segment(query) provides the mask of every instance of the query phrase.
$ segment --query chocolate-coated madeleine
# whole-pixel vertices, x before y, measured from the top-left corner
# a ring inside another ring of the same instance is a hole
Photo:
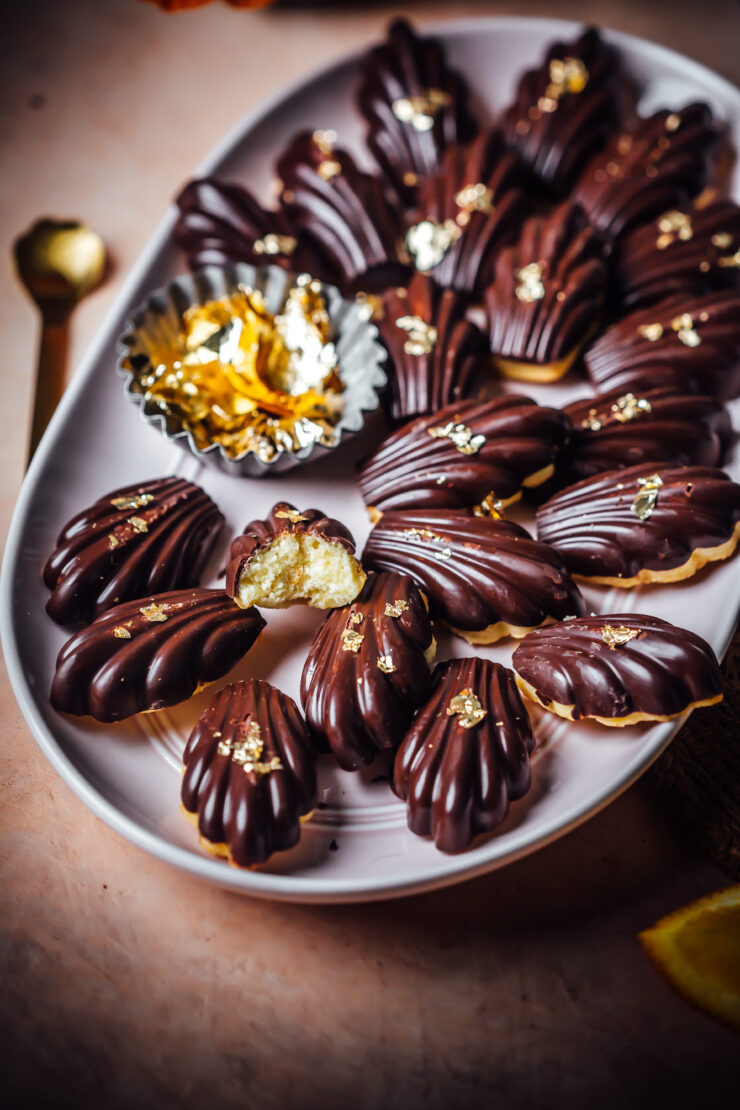
[[[690,577],[708,563],[730,558],[740,537],[740,487],[718,468],[697,466],[671,468],[644,462],[639,466],[605,472],[572,486],[551,498],[537,512],[537,538],[555,548],[562,556],[571,573],[592,583],[629,588],[645,583],[675,582]]]
[[[167,477],[117,489],[109,493],[71,519],[61,532],[43,570],[44,583],[51,592],[46,608],[50,616],[60,624],[90,620],[119,603],[161,592],[194,586],[223,524],[224,517],[208,495],[197,485],[178,477]]]
[[[599,396],[616,391],[623,393],[651,388],[658,384],[683,391],[710,395],[725,401],[740,394],[740,291],[726,290],[700,296],[681,295],[629,314],[607,329],[584,353],[584,362],[594,389]]]
[[[624,726],[652,720],[668,720],[697,707],[715,704],[722,699],[721,678],[718,663],[710,645],[696,634],[654,617],[631,613],[581,617],[536,630],[523,639],[514,652],[513,665],[520,690],[539,705],[571,721],[589,717],[607,726]]]
[[[299,600],[321,609],[344,605],[352,601],[363,586],[365,574],[354,555],[355,543],[349,530],[338,521],[313,508],[300,511],[287,502],[277,502],[265,519],[252,520],[231,545],[226,573],[226,591],[243,609],[258,604],[267,608],[283,608]]]
[[[481,658],[464,658],[441,663],[435,668],[433,690],[415,719],[394,758],[393,791],[408,803],[408,827],[419,836],[433,837],[437,849],[452,854],[466,850],[478,834],[490,832],[506,818],[510,801],[523,797],[531,784],[530,755],[536,745],[531,724],[511,671],[500,664]]]
[[[318,631],[307,658],[301,680],[301,696],[310,730],[321,744],[329,746],[344,770],[353,770],[370,763],[380,750],[395,748],[403,737],[415,711],[428,693],[431,679],[429,666],[436,648],[424,598],[408,575],[392,573],[370,574],[360,594],[351,605],[332,611]]]
[[[430,274],[440,286],[478,297],[492,280],[495,261],[500,248],[515,239],[526,210],[526,198],[522,187],[522,168],[514,154],[506,149],[500,131],[486,131],[469,144],[450,147],[445,153],[440,170],[421,187],[413,221],[406,234],[406,244],[417,270]]]
[[[198,829],[201,845],[211,853],[227,858],[234,866],[249,867],[265,862],[273,853],[293,847],[299,841],[301,821],[315,809],[317,794],[314,747],[300,711],[293,700],[266,681],[251,679],[225,686],[210,703],[191,732],[184,751],[181,796],[183,813]]]
[[[467,300],[452,290],[443,290],[426,275],[416,274],[406,289],[397,288],[384,294],[381,314],[377,320],[380,337],[389,356],[390,397],[388,406],[393,419],[399,421],[418,414],[433,413],[447,405],[469,398],[487,367],[488,355],[485,337],[478,327],[466,318]]]
[[[589,224],[580,207],[565,203],[546,216],[532,216],[523,226],[517,243],[500,251],[495,269],[495,281],[487,290],[485,301],[488,318],[490,344],[496,365],[505,376],[520,380],[539,382],[555,381],[567,373],[585,340],[598,322],[602,309],[607,277],[602,236]]]
[[[429,599],[432,616],[443,620],[456,633],[472,643],[491,643],[505,636],[522,637],[529,629],[582,612],[583,600],[560,555],[545,544],[533,540],[523,528],[513,522],[452,511],[387,511],[372,529],[363,554],[363,563],[369,568],[410,574]]]
[[[250,650],[266,623],[256,609],[242,610],[221,590],[201,588],[168,592],[118,605],[99,616],[93,623],[70,638],[59,653],[49,700],[56,710],[78,716],[88,715],[102,722],[120,721],[137,713],[164,708],[186,700],[204,686],[224,676]]]
[[[369,124],[367,144],[384,174],[403,200],[412,201],[418,183],[437,170],[443,153],[448,146],[471,139],[478,128],[468,106],[468,89],[460,74],[447,66],[440,41],[431,37],[419,38],[406,20],[398,19],[390,25],[385,41],[368,52],[362,63],[357,105]]]
[[[665,211],[656,220],[635,229],[623,237],[614,258],[613,273],[616,294],[624,307],[629,308],[650,304],[665,298],[681,294],[696,295],[740,284],[740,206],[729,200],[720,200],[702,207],[695,205]]]
[[[554,42],[548,49],[541,65],[524,73],[520,80],[514,100],[504,113],[502,125],[506,140],[541,182],[558,195],[564,195],[587,159],[602,146],[616,125],[618,107],[619,60],[615,50],[604,43],[598,31],[589,27],[574,42]]]
[[[360,490],[373,518],[390,509],[417,509],[472,508],[482,502],[507,504],[521,497],[522,488],[538,486],[552,475],[557,455],[570,434],[570,421],[562,411],[538,405],[528,398],[511,394],[480,402],[474,400],[447,406],[431,416],[420,416],[389,436],[363,464],[358,476]]]
[[[387,200],[378,179],[359,170],[350,154],[334,146],[337,137],[332,130],[299,133],[278,160],[277,171],[282,184],[281,203],[300,240],[326,257],[336,273],[337,284],[346,292],[373,292],[391,285],[404,283],[408,277],[408,260],[403,242],[402,216]]]
[[[575,187],[572,197],[584,207],[592,223],[614,239],[630,228],[686,202],[702,189],[724,133],[706,104],[694,103],[678,111],[661,110],[648,118],[639,119],[632,129],[616,132],[604,148],[587,167]]]

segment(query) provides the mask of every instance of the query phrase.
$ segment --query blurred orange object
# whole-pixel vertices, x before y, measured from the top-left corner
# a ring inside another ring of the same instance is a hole
[[[200,7],[213,2],[213,0],[143,0],[154,5],[167,12],[175,12]],[[275,0],[222,0],[226,3],[235,8],[254,8],[268,6]]]

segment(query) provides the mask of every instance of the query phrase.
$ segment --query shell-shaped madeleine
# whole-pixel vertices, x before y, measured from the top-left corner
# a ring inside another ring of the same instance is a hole
[[[357,478],[367,506],[376,513],[397,509],[472,508],[484,501],[508,503],[520,496],[523,487],[536,486],[551,476],[554,463],[570,432],[569,418],[559,410],[538,405],[528,398],[510,394],[482,402],[470,401],[445,407],[432,416],[418,417],[387,438],[363,465]]]
[[[541,65],[524,73],[520,80],[514,100],[504,113],[502,125],[506,140],[543,184],[559,195],[565,194],[586,160],[602,146],[616,125],[618,110],[618,86],[620,67],[616,51],[604,43],[597,30],[589,28],[571,42],[555,42],[548,49]]]
[[[465,81],[458,72],[447,66],[440,42],[432,37],[419,38],[406,20],[398,19],[390,25],[385,41],[368,52],[363,61],[361,83],[358,94],[358,106],[369,125],[367,144],[384,174],[403,200],[410,201],[418,184],[438,169],[443,152],[448,146],[471,139],[478,128],[468,106],[468,91]]]
[[[706,104],[694,103],[676,112],[663,110],[647,118],[639,119],[632,129],[616,132],[601,152],[592,160],[575,186],[572,197],[584,207],[592,223],[614,238],[626,230],[687,201],[702,189],[723,136],[723,129],[714,119]]]
[[[633,308],[679,294],[700,295],[715,289],[734,287],[740,284],[740,206],[729,200],[720,200],[702,207],[696,204],[666,211],[648,224],[638,227],[624,236],[615,255],[613,273],[617,294],[625,308]]]
[[[597,475],[552,496],[537,512],[537,530],[539,539],[555,548],[562,556],[571,573],[601,583],[629,587],[645,582],[674,582],[690,576],[707,563],[728,558],[735,549],[740,531],[740,487],[719,469],[699,466],[665,467],[653,462]]]
[[[478,297],[492,280],[496,257],[501,248],[514,239],[526,211],[526,197],[522,188],[523,170],[515,155],[506,149],[500,131],[495,130],[482,133],[472,143],[450,147],[446,152],[439,171],[420,188],[414,219],[406,234],[406,244],[418,271],[429,273],[440,286]]]
[[[443,620],[458,634],[473,643],[490,643],[504,636],[520,636],[547,621],[581,613],[584,602],[560,555],[547,545],[531,539],[524,529],[513,522],[452,511],[387,511],[372,530],[363,554],[363,563],[369,568],[409,574],[428,597],[432,616]]]
[[[186,588],[197,584],[199,575],[223,524],[224,517],[208,495],[197,485],[176,476],[152,480],[112,491],[70,520],[60,534],[43,570],[44,583],[52,592],[45,609],[60,624],[90,620],[119,603],[170,590]]]
[[[595,391],[599,396],[616,391],[625,392],[651,388],[657,383],[683,391],[705,394],[725,400],[735,397],[740,391],[740,291],[726,290],[700,296],[681,295],[629,314],[607,329],[585,352],[584,362]]]
[[[50,697],[51,705],[58,711],[78,716],[88,715],[102,722],[120,721],[137,713],[172,706],[192,696],[199,688],[224,676],[250,650],[266,623],[256,609],[242,610],[221,590],[199,588],[168,592],[118,605],[97,618],[91,625],[71,637],[59,652]]]
[[[291,848],[299,841],[301,818],[311,813],[317,802],[316,753],[300,711],[293,700],[266,681],[251,679],[225,686],[210,703],[191,732],[183,755],[182,809],[198,829],[203,846],[237,866],[247,867],[262,863],[274,853]]]
[[[309,727],[319,742],[330,747],[343,769],[353,770],[372,761],[379,751],[396,747],[403,737],[415,711],[427,695],[431,679],[429,665],[435,649],[431,625],[424,598],[411,579],[402,573],[370,574],[361,593],[351,605],[332,611],[320,628],[308,654],[301,681],[301,696]]]
[[[380,337],[389,355],[390,413],[394,420],[402,420],[418,414],[433,413],[447,405],[468,399],[487,367],[488,356],[485,338],[479,328],[466,318],[467,300],[452,290],[443,290],[424,274],[416,274],[406,289],[396,288],[383,296],[382,314],[377,321]]]
[[[408,261],[403,243],[402,215],[387,201],[378,178],[359,170],[350,154],[334,146],[337,137],[332,131],[300,132],[280,157],[276,168],[282,184],[281,203],[291,224],[303,242],[327,259],[336,274],[337,284],[346,292],[372,292],[407,281]]]
[[[594,718],[603,724],[621,726],[648,720],[670,719],[698,706],[713,704],[723,698],[719,666],[710,645],[696,634],[654,617],[632,613],[585,617],[548,626],[530,633],[517,647],[512,659],[519,687],[526,696],[554,712],[569,719]]]
[[[600,317],[606,284],[603,238],[589,223],[579,206],[565,203],[546,216],[535,216],[526,221],[516,244],[502,250],[496,263],[494,284],[487,290],[485,301],[488,317],[491,349],[499,367],[509,376],[551,381],[566,372],[580,347]]]
[[[408,827],[419,836],[431,836],[440,851],[454,853],[466,850],[478,834],[490,832],[506,818],[510,801],[523,797],[531,784],[530,755],[536,745],[531,724],[511,671],[501,665],[479,657],[445,661],[435,668],[433,688],[397,752],[394,764],[393,791],[408,803]]]

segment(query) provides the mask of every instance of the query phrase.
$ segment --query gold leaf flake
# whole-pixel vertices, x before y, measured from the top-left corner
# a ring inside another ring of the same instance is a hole
[[[731,233],[725,231],[721,231],[711,236],[711,244],[720,249],[727,249],[732,245],[733,237]]]
[[[333,152],[335,143],[337,139],[337,135],[335,131],[330,128],[325,130],[317,130],[313,132],[312,139],[321,154],[325,157],[330,157]]]
[[[120,546],[120,541],[112,532],[108,536],[108,546],[110,550],[113,550]]]
[[[129,630],[123,626],[116,626],[113,630],[113,634],[115,638],[120,639],[131,639],[131,634]]]
[[[404,534],[413,537],[417,537],[428,540],[443,543],[447,542],[443,536],[429,529],[406,528],[408,529],[404,529]]]
[[[603,641],[609,648],[613,650],[640,636],[641,632],[637,629],[631,629],[625,626],[613,626],[606,623],[602,630],[601,637]]]
[[[119,511],[134,511],[143,508],[154,500],[154,494],[140,494],[132,496],[115,498],[111,500],[111,504]]]
[[[394,618],[400,617],[409,607],[408,602],[402,599],[391,603],[386,603],[384,611],[384,615]]]
[[[350,628],[346,628],[341,634],[342,646],[342,651],[350,651],[354,653],[358,653],[365,636]]]
[[[429,130],[433,127],[436,114],[443,108],[449,105],[451,98],[449,94],[437,88],[429,88],[421,95],[397,98],[392,104],[392,112],[400,122],[409,124],[418,132],[424,132]]]
[[[583,91],[588,82],[589,74],[587,68],[579,58],[566,57],[562,59],[551,59],[549,67],[549,83],[546,88],[544,96],[539,98],[537,104],[540,111],[547,113],[551,113],[555,111],[561,98],[566,95],[576,95]]]
[[[283,766],[279,755],[263,762],[261,758],[264,748],[259,723],[251,719],[248,724],[244,722],[240,725],[239,733],[234,740],[220,740],[217,746],[217,754],[230,758],[237,766],[241,766],[245,773],[253,773],[259,776],[265,775],[277,770],[282,770]],[[218,732],[213,734],[215,738],[222,734]]]
[[[665,249],[677,239],[688,242],[693,236],[693,229],[690,215],[678,210],[670,210],[662,215],[657,221],[657,228],[661,233],[656,241],[656,245],[659,250]]]
[[[618,398],[611,406],[611,412],[618,423],[627,423],[652,412],[652,405],[646,398],[639,398],[630,392]]]
[[[383,319],[385,314],[382,298],[377,295],[358,292],[355,299],[359,309],[360,316],[363,321],[375,321]]]
[[[440,550],[436,550],[434,553],[434,558],[439,561],[446,561],[450,559],[452,554],[451,550],[448,546]]]
[[[679,115],[675,113],[671,113],[666,118],[664,126],[667,131],[672,132],[678,129],[682,120]]]
[[[690,313],[684,313],[675,317],[671,322],[671,327],[677,334],[678,340],[688,347],[698,347],[701,343],[701,338],[695,328],[693,318]]]
[[[278,510],[275,510],[274,515],[277,518],[286,519],[294,524],[306,521],[308,518],[297,510],[291,509],[282,509]]]
[[[733,255],[725,256],[718,258],[718,265],[723,268],[740,268],[740,251],[738,251]]]
[[[545,287],[542,281],[543,264],[536,262],[532,262],[515,272],[515,276],[519,283],[515,288],[515,294],[522,303],[530,303],[542,299],[545,295]]]
[[[455,195],[455,204],[464,211],[468,212],[479,211],[487,214],[491,212],[493,206],[492,201],[492,190],[488,188],[481,182],[467,185]]]
[[[504,519],[504,515],[502,502],[495,497],[494,491],[490,491],[482,501],[473,507],[473,515],[480,517],[487,517],[493,519]]]
[[[410,227],[407,232],[405,242],[417,271],[424,273],[429,272],[441,262],[450,248],[461,235],[461,229],[453,219],[447,219],[441,223],[430,219],[426,219]]]
[[[348,618],[348,626],[357,625],[362,623],[364,618],[362,613],[355,610],[352,610]]]
[[[378,656],[377,663],[377,668],[382,672],[387,674],[394,673],[397,669],[393,662],[392,656],[388,654]]]
[[[475,727],[486,717],[487,713],[476,695],[469,688],[465,688],[452,698],[447,708],[447,716],[458,715],[458,723],[461,727],[468,729]]]
[[[483,434],[473,435],[472,430],[463,423],[450,422],[443,426],[437,426],[427,429],[428,435],[434,438],[448,438],[460,454],[471,455],[478,453],[487,440]]]
[[[439,335],[436,328],[428,324],[418,316],[403,316],[394,321],[397,327],[408,334],[408,338],[404,344],[404,351],[408,354],[414,356],[420,356],[431,353]]]
[[[639,335],[651,342],[656,342],[660,340],[664,333],[663,325],[658,322],[640,325],[637,329]]]
[[[637,479],[637,484],[641,487],[632,504],[631,511],[642,521],[649,519],[652,514],[658,499],[659,490],[663,483],[658,473]]]
[[[317,167],[317,173],[324,181],[330,181],[340,174],[342,170],[341,164],[335,159],[323,159]]]
[[[255,254],[260,255],[274,256],[278,255],[289,256],[295,252],[297,245],[297,240],[292,236],[273,233],[267,233],[261,238],[256,240],[253,244],[253,250]]]
[[[171,607],[165,603],[159,604],[154,602],[148,606],[140,608],[140,613],[148,621],[152,623],[163,622],[167,621],[167,611]]]
[[[127,519],[127,522],[133,526],[135,533],[143,534],[148,532],[148,527],[147,522],[142,518],[137,516],[133,516]]]

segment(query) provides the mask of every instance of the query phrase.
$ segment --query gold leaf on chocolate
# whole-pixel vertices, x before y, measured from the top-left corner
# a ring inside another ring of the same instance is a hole
[[[641,635],[640,630],[634,628],[630,629],[623,625],[616,626],[605,624],[602,629],[601,636],[603,641],[613,650],[635,639]]]
[[[457,716],[457,722],[462,728],[469,729],[477,726],[486,716],[488,711],[484,709],[477,695],[471,689],[463,689],[450,700],[446,711],[448,716]]]
[[[410,355],[417,356],[428,354],[433,350],[438,337],[437,329],[431,326],[418,316],[402,316],[395,321],[397,327],[408,334],[408,338],[404,343],[404,352]]]
[[[437,88],[429,88],[419,95],[401,97],[392,102],[392,110],[395,117],[403,123],[411,124],[417,132],[428,132],[434,125],[434,119],[438,112],[449,105],[451,98],[449,94]]]
[[[154,495],[146,492],[145,494],[115,497],[110,499],[110,504],[119,511],[128,511],[137,510],[143,508],[149,504],[154,500]]]
[[[442,224],[428,219],[411,226],[406,235],[406,244],[416,269],[423,273],[427,273],[439,265],[447,252],[461,235],[460,226],[453,220],[447,219]]]
[[[352,629],[347,629],[341,634],[342,646],[342,650],[357,653],[360,649],[365,636]]]
[[[455,423],[451,421],[444,425],[427,428],[427,434],[437,439],[448,438],[458,452],[465,455],[476,455],[487,441],[484,435],[474,435],[470,428],[461,422]]]
[[[385,604],[384,614],[389,617],[398,618],[408,609],[408,601],[401,599],[394,602]]]

